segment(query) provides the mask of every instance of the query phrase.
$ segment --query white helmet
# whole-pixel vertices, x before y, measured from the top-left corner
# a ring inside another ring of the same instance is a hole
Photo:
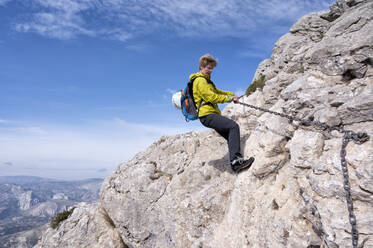
[[[178,92],[173,94],[172,99],[172,103],[177,109],[181,109],[181,97],[182,95],[180,91]]]

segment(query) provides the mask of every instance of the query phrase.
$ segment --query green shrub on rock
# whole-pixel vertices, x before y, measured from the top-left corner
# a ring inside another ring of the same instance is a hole
[[[256,91],[257,87],[258,88],[262,89],[264,87],[266,79],[265,81],[265,75],[260,75],[258,79],[254,80],[247,89],[245,95],[248,96]]]
[[[59,223],[67,219],[73,212],[75,208],[76,207],[74,207],[69,210],[66,210],[59,213],[53,218],[50,224],[50,226],[54,229],[56,229],[58,227]]]

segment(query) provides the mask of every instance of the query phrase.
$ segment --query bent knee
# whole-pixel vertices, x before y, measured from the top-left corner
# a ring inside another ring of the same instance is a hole
[[[239,130],[239,125],[235,122],[233,120],[230,128],[235,130]]]

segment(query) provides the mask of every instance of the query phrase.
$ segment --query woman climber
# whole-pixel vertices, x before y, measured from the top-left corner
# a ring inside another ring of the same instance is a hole
[[[199,59],[199,72],[191,74],[189,78],[191,82],[193,79],[193,93],[195,105],[200,107],[198,114],[201,123],[205,126],[213,129],[219,134],[227,140],[228,144],[231,168],[234,172],[238,172],[244,169],[249,168],[254,161],[254,158],[244,159],[240,151],[240,134],[239,125],[234,121],[226,117],[222,116],[217,104],[218,103],[232,102],[237,103],[239,99],[234,93],[218,89],[210,79],[212,71],[217,65],[217,60],[207,53]]]

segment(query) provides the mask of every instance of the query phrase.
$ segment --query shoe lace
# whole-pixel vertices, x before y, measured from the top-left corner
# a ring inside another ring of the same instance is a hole
[[[235,164],[238,165],[239,165],[243,164],[244,160],[243,158],[238,158],[235,160]]]

